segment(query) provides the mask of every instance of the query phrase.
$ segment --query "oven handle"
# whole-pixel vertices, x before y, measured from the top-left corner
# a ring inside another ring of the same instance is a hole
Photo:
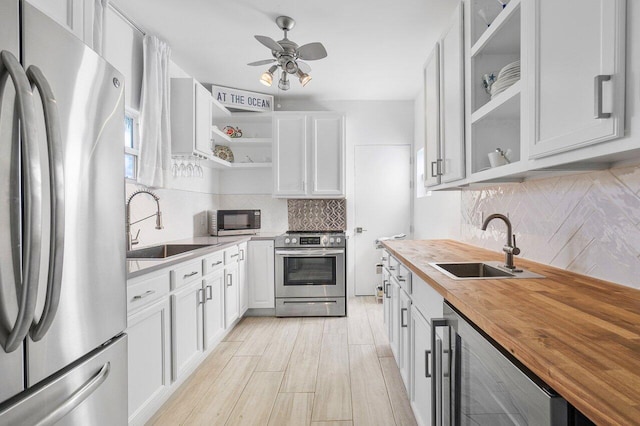
[[[304,249],[297,250],[276,250],[275,253],[277,255],[294,256],[298,257],[311,256],[323,256],[340,255],[345,253],[344,250],[320,249],[316,250]]]

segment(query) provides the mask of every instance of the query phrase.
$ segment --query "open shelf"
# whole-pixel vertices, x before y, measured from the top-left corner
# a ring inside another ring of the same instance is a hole
[[[225,144],[231,142],[231,138],[225,133],[216,126],[212,126],[211,129],[212,134],[214,141],[218,144],[220,144],[227,145]],[[227,143],[221,143],[221,141],[225,142]]]
[[[511,86],[471,114],[471,120],[473,124],[489,116],[495,119],[513,119],[515,120],[520,118],[520,105],[521,81],[518,81]]]
[[[273,139],[271,138],[246,138],[242,137],[240,138],[231,138],[226,145],[232,147],[267,147],[271,146]]]
[[[471,57],[475,57],[477,54],[514,53],[520,51],[520,39],[521,29],[520,8],[521,0],[511,0],[507,5],[480,37],[471,49]]]
[[[213,164],[212,164],[214,168],[230,168],[232,164],[230,162],[223,160],[218,157],[212,155],[209,159]]]
[[[253,163],[230,163],[230,167],[233,168],[241,169],[258,168],[269,168],[273,167],[271,162],[265,163],[263,162],[259,163],[255,162]]]

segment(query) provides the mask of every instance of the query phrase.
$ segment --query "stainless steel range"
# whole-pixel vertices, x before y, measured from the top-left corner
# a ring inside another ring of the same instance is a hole
[[[276,317],[292,316],[346,316],[346,238],[343,232],[314,232],[310,233],[290,232],[275,239],[275,271]]]

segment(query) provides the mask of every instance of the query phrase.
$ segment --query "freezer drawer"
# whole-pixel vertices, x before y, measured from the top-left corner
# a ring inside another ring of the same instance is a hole
[[[59,374],[33,388],[6,404],[0,406],[0,425],[33,425],[38,424],[75,425],[127,425],[127,335],[122,335],[104,347],[100,348]]]

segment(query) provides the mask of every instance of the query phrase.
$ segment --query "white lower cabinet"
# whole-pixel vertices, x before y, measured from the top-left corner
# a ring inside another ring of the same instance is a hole
[[[248,245],[248,257],[250,260],[247,272],[248,302],[249,308],[256,309],[275,308],[275,279],[274,264],[274,240],[258,240],[256,241],[250,241]]]
[[[170,307],[169,298],[165,297],[164,299],[151,305],[128,317],[128,327],[126,331],[128,338],[128,420],[130,424],[143,424],[157,408],[154,403],[167,391],[171,383],[170,348]]]
[[[239,318],[239,283],[238,278],[239,272],[238,263],[235,262],[225,266],[225,328],[229,328],[231,324]]]
[[[224,273],[224,269],[220,268],[204,278],[203,285],[203,289],[205,293],[205,301],[203,310],[204,334],[204,349],[209,350],[215,346],[225,331],[225,323],[224,304],[225,298]]]
[[[171,297],[172,305],[172,376],[174,381],[180,379],[182,375],[190,371],[194,364],[198,362],[200,356],[203,351],[203,313],[204,293],[201,280],[175,292]]]
[[[402,359],[400,356],[400,338],[399,334],[400,328],[400,289],[399,285],[395,279],[391,276],[389,289],[390,297],[390,310],[389,314],[390,316],[388,336],[391,349],[394,356],[400,368],[402,365]]]
[[[410,392],[411,373],[410,354],[410,325],[411,307],[412,303],[411,299],[404,290],[400,289],[399,292],[399,328],[398,332],[399,338],[399,355],[400,359],[399,364],[400,372],[404,383],[408,393]]]
[[[390,279],[390,275],[388,270],[383,266],[383,290],[384,294],[383,303],[383,320],[384,328],[387,332],[389,336],[390,323],[391,319],[391,304]]]
[[[431,368],[430,364],[432,355],[431,350],[431,331],[430,324],[423,316],[414,304],[411,308],[410,325],[410,368],[412,377],[409,395],[411,405],[418,424],[423,425],[428,425],[431,421]]]

